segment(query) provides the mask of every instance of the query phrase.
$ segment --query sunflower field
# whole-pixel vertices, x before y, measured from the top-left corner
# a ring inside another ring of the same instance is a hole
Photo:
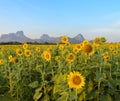
[[[0,101],[120,101],[120,43],[106,43],[97,38],[92,42],[85,40],[83,42],[76,44],[70,44],[67,36],[62,36],[61,40],[63,44],[49,45],[33,45],[25,43],[22,45],[0,45]]]

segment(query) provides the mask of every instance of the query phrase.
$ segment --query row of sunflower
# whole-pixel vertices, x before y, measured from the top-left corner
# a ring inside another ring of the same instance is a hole
[[[98,37],[92,42],[87,41],[89,40],[85,40],[78,44],[73,44],[69,43],[69,40],[67,36],[62,36],[61,40],[63,44],[49,45],[31,45],[26,43],[22,45],[14,45],[0,46],[0,101],[111,101],[116,100],[114,101],[119,101],[120,97],[119,95],[120,93],[120,43],[108,43],[102,42]]]

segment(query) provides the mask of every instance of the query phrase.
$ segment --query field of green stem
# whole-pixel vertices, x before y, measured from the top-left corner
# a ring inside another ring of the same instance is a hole
[[[63,36],[61,40],[64,44],[48,45],[32,45],[24,43],[23,45],[1,45],[0,48],[0,101],[120,101],[120,43],[107,43],[100,41],[98,37],[91,43],[85,40],[81,43],[77,44],[70,44],[67,36]]]

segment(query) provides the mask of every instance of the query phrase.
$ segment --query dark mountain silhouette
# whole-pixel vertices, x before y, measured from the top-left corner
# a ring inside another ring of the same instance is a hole
[[[23,31],[18,31],[15,33],[2,34],[0,38],[0,42],[21,42],[19,43],[29,42],[34,43],[32,42],[43,43],[60,43],[61,41],[61,36],[59,37],[51,37],[47,34],[43,34],[39,39],[32,39],[25,36]],[[68,37],[70,42],[73,43],[78,43],[83,41],[84,40],[84,36],[83,38],[82,34],[78,34],[78,35],[72,38],[70,37]]]

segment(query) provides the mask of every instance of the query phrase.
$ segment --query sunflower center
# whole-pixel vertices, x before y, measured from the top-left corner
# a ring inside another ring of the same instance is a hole
[[[85,45],[84,50],[86,53],[90,53],[92,50],[93,49],[91,45]]]
[[[49,57],[49,54],[46,54],[46,58],[49,59],[50,55]]]
[[[79,50],[81,48],[79,44],[77,47]]]
[[[62,40],[67,41],[67,39],[65,38]]]
[[[26,52],[27,55],[31,54],[29,53],[31,52]]]
[[[79,50],[75,49],[74,51],[77,52]]]
[[[72,56],[71,54],[69,57],[69,60],[73,60],[74,58],[73,54]]]
[[[20,51],[17,52],[20,54],[22,54],[22,52]]]
[[[76,85],[79,85],[81,82],[81,80],[79,76],[75,76],[73,79],[73,83]]]

